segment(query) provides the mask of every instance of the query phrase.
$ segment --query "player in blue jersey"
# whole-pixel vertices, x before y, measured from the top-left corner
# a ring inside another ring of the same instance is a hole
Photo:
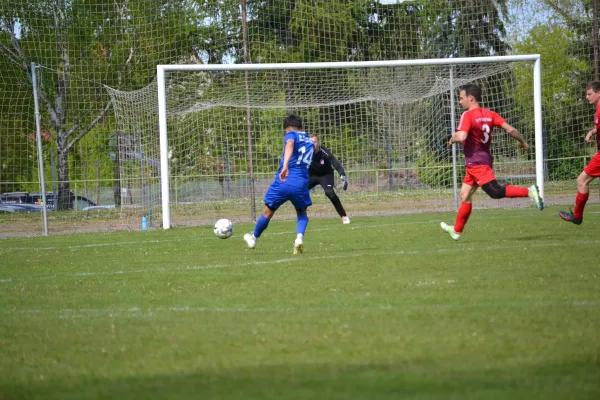
[[[265,207],[263,212],[256,223],[253,234],[245,234],[244,239],[250,249],[255,248],[258,239],[267,227],[276,210],[287,201],[291,201],[297,211],[297,236],[294,243],[294,254],[302,253],[304,249],[303,239],[308,223],[307,209],[312,203],[308,189],[309,179],[308,169],[312,161],[314,150],[314,145],[309,135],[302,131],[302,119],[295,115],[290,115],[284,119],[284,135],[282,159],[278,170],[273,181],[264,197]]]

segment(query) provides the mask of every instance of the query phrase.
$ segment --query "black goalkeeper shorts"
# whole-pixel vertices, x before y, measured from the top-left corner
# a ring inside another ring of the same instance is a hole
[[[333,190],[334,188],[334,175],[332,174],[326,174],[328,175],[320,176],[310,176],[309,185],[309,190],[313,188],[318,185],[321,185],[324,190],[329,190],[327,189]]]

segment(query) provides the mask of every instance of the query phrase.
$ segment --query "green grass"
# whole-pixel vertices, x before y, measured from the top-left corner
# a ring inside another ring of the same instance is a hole
[[[220,399],[349,399],[446,398],[467,399],[494,398],[553,399],[600,398],[600,206],[593,204],[587,207],[585,222],[580,226],[564,223],[554,214],[558,209],[475,210],[460,241],[455,243],[439,227],[440,219],[452,224],[454,213],[352,218],[351,225],[342,225],[338,219],[311,219],[305,243],[306,253],[292,257],[294,221],[274,220],[254,251],[247,250],[240,235],[251,230],[251,224],[236,224],[236,235],[227,241],[215,238],[210,227],[5,239],[0,242],[0,398],[81,399],[109,398]]]

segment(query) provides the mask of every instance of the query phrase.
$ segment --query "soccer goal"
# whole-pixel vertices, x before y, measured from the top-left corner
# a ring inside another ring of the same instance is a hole
[[[534,149],[522,153],[517,142],[501,131],[494,132],[492,149],[498,181],[516,184],[538,184],[543,195],[544,175],[541,102],[541,72],[539,55],[364,62],[198,65],[158,65],[156,83],[137,92],[111,93],[117,116],[124,210],[128,205],[153,216],[156,226],[167,228],[176,225],[210,223],[221,217],[236,220],[253,220],[262,209],[262,198],[278,167],[282,146],[283,119],[291,112],[304,118],[306,132],[320,135],[322,145],[330,149],[346,168],[350,184],[348,192],[337,191],[351,214],[453,210],[457,207],[464,160],[460,146],[447,147],[447,142],[463,111],[458,102],[458,86],[471,82],[481,85],[484,92],[482,106],[496,111],[521,132]],[[333,216],[335,212],[318,187],[314,192],[311,215]],[[480,207],[526,206],[522,199],[496,201],[481,196]]]

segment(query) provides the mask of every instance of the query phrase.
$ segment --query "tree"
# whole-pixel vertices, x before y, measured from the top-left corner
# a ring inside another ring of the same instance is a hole
[[[20,186],[20,182],[26,181],[31,177],[35,177],[35,149],[33,145],[35,137],[35,127],[33,117],[33,103],[31,99],[31,91],[26,88],[13,88],[12,83],[21,79],[20,72],[11,67],[9,60],[0,57],[0,92],[3,98],[11,101],[0,101],[0,193],[23,190]]]
[[[544,89],[542,93],[542,105],[544,110],[552,110],[544,114],[545,158],[550,160],[548,164],[548,172],[551,180],[570,179],[575,178],[581,169],[581,160],[574,158],[587,154],[581,135],[589,130],[591,123],[591,113],[590,106],[581,100],[585,95],[585,83],[592,78],[592,72],[586,56],[577,56],[570,53],[574,42],[579,39],[579,35],[567,28],[556,25],[554,26],[539,26],[532,28],[523,41],[515,46],[516,51],[523,54],[538,52],[543,54],[542,82],[544,82]],[[523,128],[524,132],[533,132],[533,106],[530,95],[532,91],[531,68],[524,66],[515,70],[518,90],[514,94],[515,100],[526,116],[530,116],[527,123]]]
[[[433,57],[437,58],[505,55],[511,49],[504,39],[506,32],[504,20],[508,18],[507,0],[430,0],[421,2],[423,49],[424,57]]]
[[[587,59],[592,71],[594,70],[594,46],[598,39],[594,40],[593,5],[598,0],[508,0],[510,7],[518,18],[524,15],[526,19],[516,26],[516,30],[522,42],[529,37],[532,28],[557,26],[568,30],[575,35],[569,38],[566,48],[559,44],[565,54]],[[545,19],[528,18],[532,15],[542,15]],[[553,53],[551,46],[543,46],[546,51]],[[549,40],[555,39],[549,36]]]
[[[354,61],[413,58],[419,43],[418,35],[419,13],[420,8],[409,3],[403,4],[385,4],[372,0],[277,0],[273,1],[259,0],[248,1],[249,11],[249,32],[253,62],[299,62]]]
[[[43,69],[40,82],[39,98],[45,112],[44,121],[52,127],[51,137],[58,154],[58,209],[68,209],[70,194],[69,169],[69,156],[78,142],[106,118],[111,106],[102,84],[125,89],[135,88],[148,83],[153,79],[156,64],[174,59],[182,54],[192,54],[191,31],[189,14],[190,8],[186,1],[159,0],[155,1],[135,0],[102,4],[85,0],[34,0],[26,2],[5,2],[0,8],[0,54],[8,60],[15,69],[22,72],[20,81],[14,83],[31,87],[31,62],[38,63]]]

